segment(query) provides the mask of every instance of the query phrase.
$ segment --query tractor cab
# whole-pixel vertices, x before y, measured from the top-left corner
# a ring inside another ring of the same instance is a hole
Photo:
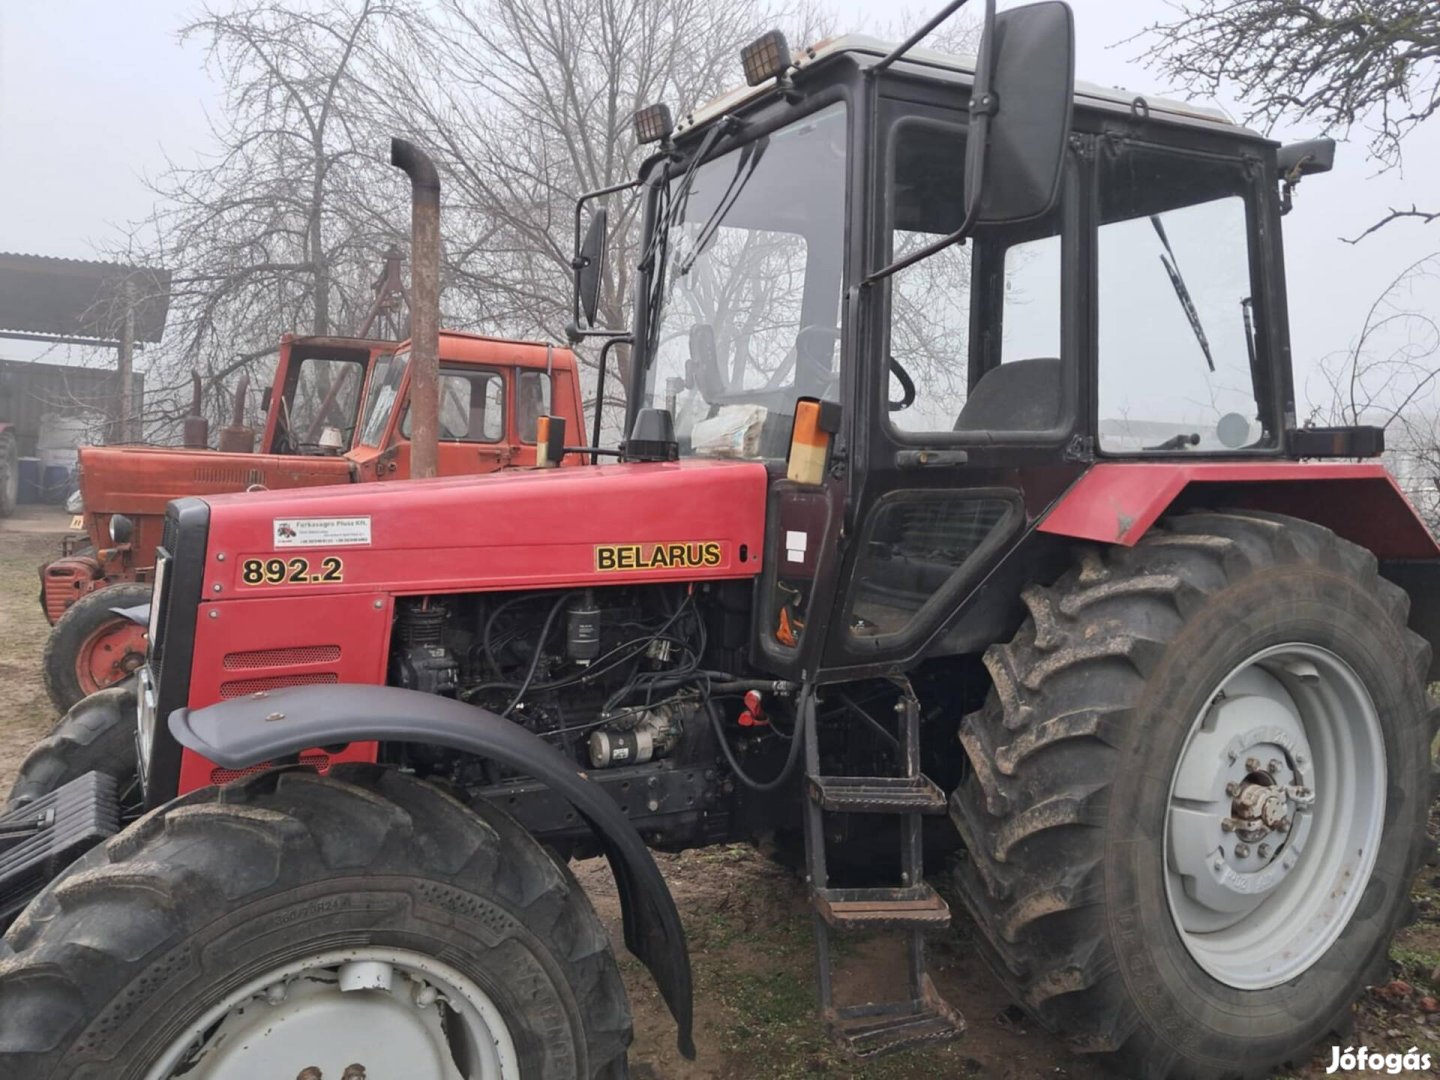
[[[954,618],[981,580],[1018,552],[1027,564],[1037,555],[1026,534],[1082,473],[1103,462],[1247,462],[1378,453],[1377,432],[1297,432],[1285,312],[1280,201],[1302,174],[1329,167],[1324,153],[1278,163],[1288,151],[1212,109],[1073,82],[1068,8],[1040,4],[999,14],[985,61],[847,35],[795,52],[774,31],[747,50],[747,86],[671,122],[663,104],[637,113],[637,138],[658,145],[634,186],[646,209],[634,323],[629,428],[652,410],[668,412],[677,456],[765,461],[773,474],[766,557],[769,609],[754,645],[778,673],[846,677],[991,640],[1010,616],[991,604]],[[803,402],[823,404],[820,463],[809,477],[793,468]],[[593,222],[575,265],[593,258],[609,191],[580,199]],[[577,322],[584,321],[586,276],[577,270]]]

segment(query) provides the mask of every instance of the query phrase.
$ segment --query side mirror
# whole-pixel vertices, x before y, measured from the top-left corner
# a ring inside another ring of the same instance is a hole
[[[976,224],[997,225],[1027,221],[1049,213],[1060,197],[1066,146],[1071,123],[1074,88],[1074,31],[1072,11],[1062,0],[1046,0],[995,14],[995,0],[987,0],[986,23],[972,95],[965,175],[966,217]]]
[[[586,328],[594,328],[603,275],[608,213],[606,208],[598,207],[593,212],[586,234],[573,262],[577,303],[577,315],[583,319]]]
[[[1282,179],[1298,180],[1300,177],[1328,172],[1333,168],[1335,153],[1335,142],[1333,138],[1323,137],[1282,146],[1277,152],[1277,167]]]
[[[726,380],[719,363],[714,328],[710,323],[698,322],[691,326],[688,337],[689,378],[691,382],[708,401],[715,402],[725,394]]]

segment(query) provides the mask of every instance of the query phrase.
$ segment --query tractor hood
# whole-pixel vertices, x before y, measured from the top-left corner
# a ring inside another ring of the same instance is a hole
[[[332,591],[412,594],[750,577],[761,570],[768,475],[762,463],[692,460],[670,463],[639,463],[543,470],[511,470],[487,475],[211,497],[205,597],[207,601]]]

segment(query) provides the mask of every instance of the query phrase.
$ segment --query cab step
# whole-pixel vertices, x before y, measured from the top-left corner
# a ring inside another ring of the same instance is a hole
[[[810,776],[807,786],[811,799],[826,811],[850,813],[926,814],[936,815],[945,813],[946,803],[943,791],[924,774],[911,777],[858,777]]]
[[[929,884],[923,884],[906,888],[817,888],[812,890],[815,909],[829,927],[844,930],[885,929],[940,929],[949,925],[951,916],[948,904]]]
[[[929,978],[925,975],[923,995],[918,1001],[889,1004],[869,1004],[828,1010],[826,1018],[828,1034],[851,1056],[860,1059],[868,1059],[921,1045],[935,1044],[952,1040],[965,1032],[964,1017],[940,998]]]

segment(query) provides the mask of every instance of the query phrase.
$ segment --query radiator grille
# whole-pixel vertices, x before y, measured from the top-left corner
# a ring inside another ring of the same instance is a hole
[[[294,686],[333,684],[338,682],[338,674],[334,672],[316,672],[314,673],[296,673],[227,681],[220,685],[220,696],[222,700],[235,698],[258,692]]]
[[[242,670],[304,664],[333,663],[339,659],[342,649],[337,645],[315,645],[264,649],[231,653],[224,656],[223,667],[227,670]]]
[[[223,785],[267,770],[272,767],[272,763],[265,762],[239,769],[229,769],[216,766],[211,770],[209,779],[212,784]],[[330,755],[321,751],[303,751],[298,756],[298,765],[303,768],[308,768],[322,774],[328,772],[330,765]]]

